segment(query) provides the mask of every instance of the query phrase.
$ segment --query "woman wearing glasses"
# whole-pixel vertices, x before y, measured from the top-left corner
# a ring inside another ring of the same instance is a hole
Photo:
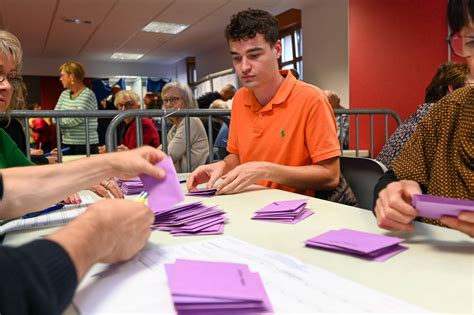
[[[140,110],[140,97],[135,92],[128,90],[122,90],[116,94],[114,103],[116,108],[120,110]],[[132,149],[137,147],[136,119],[134,117],[124,118],[125,126],[123,139],[121,145],[116,149],[120,151]],[[146,117],[141,118],[142,123],[143,145],[148,145],[156,148],[160,146],[160,138],[157,130],[152,120]]]
[[[185,117],[173,116],[174,113],[182,109],[193,109],[197,108],[196,102],[190,89],[186,84],[179,82],[170,82],[163,87],[162,92],[164,110],[168,112],[167,116],[172,125],[167,135],[168,149],[168,155],[172,157],[176,170],[179,173],[192,171],[199,166],[205,164],[208,157],[209,151],[208,138],[202,122],[198,117],[190,117],[189,121],[190,133],[189,145],[186,142]],[[191,169],[188,168],[187,144],[191,149]]]
[[[391,163],[393,171],[387,172],[376,187],[375,192],[378,197],[374,211],[377,217],[377,223],[382,228],[393,230],[411,231],[415,228],[412,222],[419,213],[411,204],[413,194],[427,193],[433,195],[473,200],[474,196],[474,88],[466,87],[457,90],[440,100],[421,122],[412,137],[404,147],[398,158]],[[474,24],[472,20],[474,16],[474,0],[449,0],[448,7],[448,19],[452,33],[449,39],[450,46],[454,54],[464,58],[469,65],[472,77],[474,70]],[[425,222],[435,224],[440,223],[474,237],[474,212],[463,211],[456,217],[443,216],[439,221],[421,218]]]

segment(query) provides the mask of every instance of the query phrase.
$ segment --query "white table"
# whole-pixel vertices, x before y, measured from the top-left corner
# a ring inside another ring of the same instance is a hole
[[[308,203],[308,208],[313,209],[315,214],[295,225],[282,224],[251,220],[250,218],[253,212],[273,201],[302,198],[303,196],[282,191],[253,187],[253,189],[236,195],[220,196],[209,198],[187,197],[185,202],[200,200],[209,205],[219,205],[226,211],[230,221],[225,227],[226,234],[261,247],[291,255],[308,264],[312,264],[366,286],[386,293],[397,298],[435,312],[444,313],[458,313],[473,314],[474,258],[474,242],[468,236],[454,230],[416,223],[416,230],[413,234],[399,233],[390,233],[377,228],[373,214],[369,211],[311,198]],[[408,246],[409,250],[405,251],[383,263],[372,262],[341,254],[304,247],[303,241],[328,230],[348,228],[364,231],[399,236],[408,239],[403,244]],[[218,236],[172,237],[168,233],[157,231],[152,233],[150,242],[158,244],[180,244]],[[18,245],[39,236],[49,233],[52,229],[8,233],[3,243],[10,245]]]

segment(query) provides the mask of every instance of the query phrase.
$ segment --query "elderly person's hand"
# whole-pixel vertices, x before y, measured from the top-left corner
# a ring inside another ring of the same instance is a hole
[[[472,212],[464,211],[459,214],[457,218],[455,217],[449,217],[447,216],[440,218],[440,222],[453,229],[455,229],[464,233],[465,233],[471,237],[474,237],[474,212]]]
[[[418,212],[411,204],[413,194],[421,194],[422,192],[418,183],[410,180],[403,180],[396,182],[390,183],[387,187],[380,192],[376,203],[375,212],[377,219],[378,226],[385,229],[399,231],[414,231],[414,226],[411,222],[415,219],[418,214]]]
[[[92,191],[102,198],[123,199],[124,197],[122,190],[118,186],[114,179],[108,179],[103,181],[99,184],[95,185],[89,189]]]

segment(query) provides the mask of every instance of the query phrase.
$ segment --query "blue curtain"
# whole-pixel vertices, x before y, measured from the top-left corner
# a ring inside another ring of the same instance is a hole
[[[122,90],[126,89],[125,79],[121,78],[115,83],[111,85],[109,85],[109,80],[107,79],[98,79],[92,80],[92,89],[96,96],[97,102],[98,104],[105,98],[110,95],[111,91],[111,87],[116,84],[120,86]]]
[[[97,101],[98,105],[105,98],[109,95],[111,91],[111,87],[109,86],[108,81],[107,79],[94,79],[96,80],[92,80],[92,89],[95,94]]]
[[[156,92],[161,92],[161,91],[165,84],[169,82],[169,80],[161,79],[157,80],[153,80],[149,78],[147,80],[147,92],[158,93]]]

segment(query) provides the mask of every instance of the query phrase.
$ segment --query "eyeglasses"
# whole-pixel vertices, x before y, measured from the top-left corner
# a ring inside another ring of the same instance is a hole
[[[175,104],[178,100],[182,99],[180,97],[176,97],[172,96],[168,98],[163,98],[163,104],[169,103],[171,104]]]
[[[119,103],[115,106],[118,108],[125,108],[129,109],[133,107],[134,105],[135,104],[131,101],[127,101],[129,102]]]
[[[13,82],[19,78],[20,77],[16,74],[11,74],[7,75],[2,73],[0,73],[0,83],[2,83],[6,80],[12,83]]]
[[[447,38],[447,42],[448,42],[451,49],[456,56],[466,58],[474,55],[474,35],[464,35],[464,36],[457,33]]]

